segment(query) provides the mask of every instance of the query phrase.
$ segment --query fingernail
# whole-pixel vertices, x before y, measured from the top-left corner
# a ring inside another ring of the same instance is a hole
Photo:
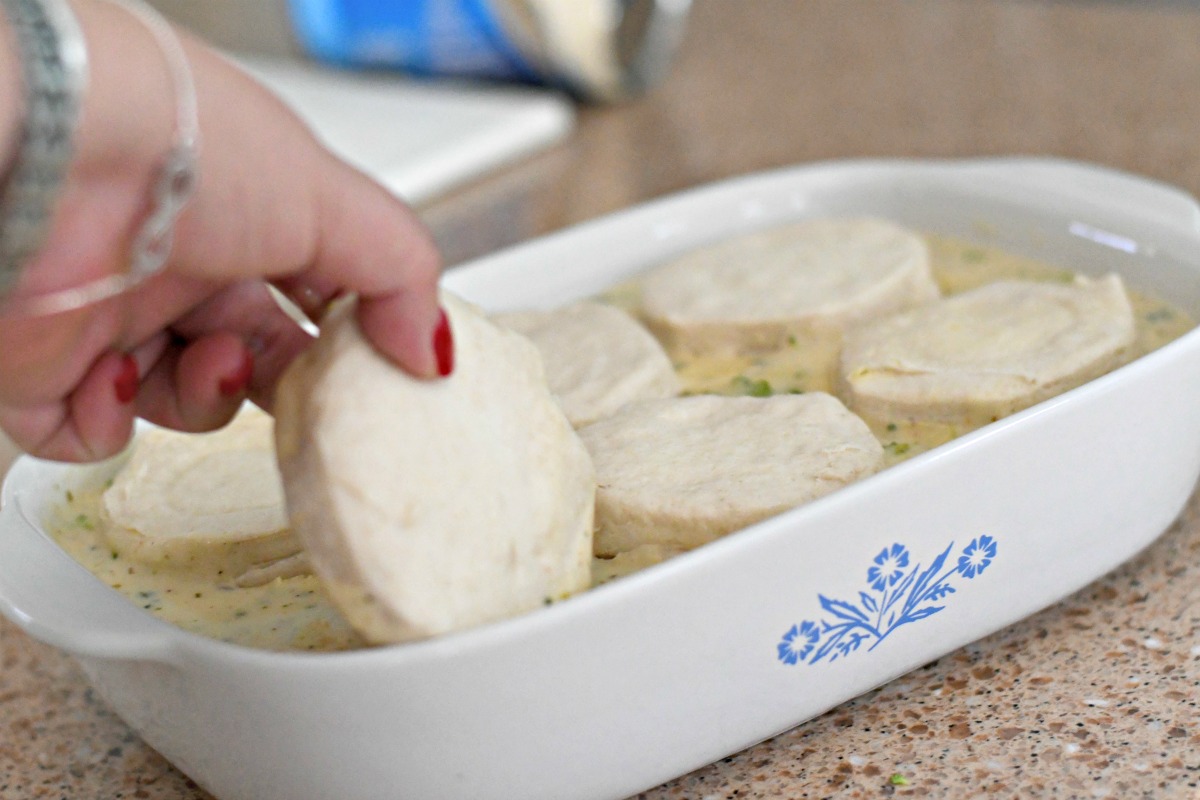
[[[254,359],[248,347],[244,352],[242,364],[236,372],[221,380],[218,385],[219,393],[225,397],[231,397],[242,394],[249,385],[253,375]]]
[[[435,329],[433,337],[433,348],[437,364],[438,376],[443,377],[450,375],[454,367],[454,345],[449,322],[444,310],[440,310],[438,323]]]
[[[120,371],[114,381],[114,389],[118,402],[123,405],[131,403],[137,395],[139,384],[139,373],[137,363],[131,355],[126,354],[122,357]]]

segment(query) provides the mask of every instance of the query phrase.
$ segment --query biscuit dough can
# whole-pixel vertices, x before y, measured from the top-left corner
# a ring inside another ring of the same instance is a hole
[[[459,76],[544,84],[564,88],[584,100],[613,101],[635,96],[662,79],[682,39],[692,0],[368,0],[287,0],[296,37],[309,55],[321,61],[355,67],[397,68],[418,75]]]

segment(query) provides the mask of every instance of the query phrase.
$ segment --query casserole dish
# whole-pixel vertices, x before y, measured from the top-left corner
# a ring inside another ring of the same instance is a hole
[[[103,473],[22,458],[5,481],[0,512],[0,610],[34,636],[74,654],[101,695],[146,741],[221,800],[316,798],[621,798],[747,747],[1051,604],[1128,559],[1155,539],[1178,514],[1200,474],[1200,332],[1193,332],[1099,379],[943,445],[814,502],[643,571],[522,617],[414,644],[341,653],[309,654],[258,651],[201,638],[149,616],[76,565],[40,528],[71,483]],[[742,178],[664,199],[476,261],[446,275],[446,287],[497,312],[588,297],[693,247],[772,224],[819,214],[876,214],[927,231],[986,243],[1093,275],[1120,272],[1130,287],[1165,298],[1195,318],[1200,312],[1200,205],[1175,189],[1096,167],[1051,160],[1000,159],[962,162],[863,161],[820,164]]]

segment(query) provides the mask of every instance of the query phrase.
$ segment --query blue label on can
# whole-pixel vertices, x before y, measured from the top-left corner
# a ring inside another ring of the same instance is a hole
[[[293,24],[301,44],[312,56],[332,63],[354,66],[397,67],[413,73],[427,75],[463,75],[534,81],[538,76],[510,40],[489,0],[289,0]]]

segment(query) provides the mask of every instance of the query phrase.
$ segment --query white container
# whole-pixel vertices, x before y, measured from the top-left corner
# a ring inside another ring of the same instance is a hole
[[[807,505],[648,570],[523,617],[421,643],[347,653],[285,654],[256,651],[205,639],[156,620],[101,584],[40,532],[38,523],[77,473],[61,466],[22,458],[5,484],[0,522],[0,610],[31,634],[74,654],[106,701],[150,744],[221,800],[294,800],[298,798],[622,798],[735,752],[1045,607],[1115,567],[1152,542],[1177,515],[1200,474],[1200,332],[1194,331],[1126,367]],[[1176,190],[1111,171],[1058,161],[993,160],[968,162],[857,162],[821,164],[735,180],[656,202],[486,258],[446,276],[447,286],[493,309],[555,304],[591,294],[693,246],[774,223],[819,214],[873,213],[927,230],[973,238],[1094,274],[1118,270],[1133,288],[1154,292],[1200,317],[1200,206]],[[889,626],[880,609],[892,595],[900,623]]]

